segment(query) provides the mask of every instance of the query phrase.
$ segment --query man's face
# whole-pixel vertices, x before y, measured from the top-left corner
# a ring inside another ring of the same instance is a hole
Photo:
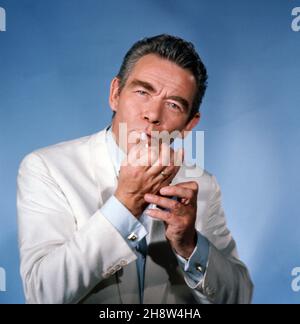
[[[199,115],[196,115],[193,119],[188,122],[193,101],[196,90],[196,84],[195,79],[191,72],[178,66],[174,63],[152,54],[144,56],[136,63],[127,80],[121,92],[119,94],[119,80],[115,78],[112,82],[110,94],[110,103],[112,110],[116,112],[112,125],[112,129],[118,143],[119,135],[119,123],[126,123],[128,134],[135,131],[139,133],[144,132],[149,135],[154,131],[167,131],[170,133],[176,130],[182,132],[191,130],[199,122]],[[128,143],[128,150],[132,147],[133,143]]]

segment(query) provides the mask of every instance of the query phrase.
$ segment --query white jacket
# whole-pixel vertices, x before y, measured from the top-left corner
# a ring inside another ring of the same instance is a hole
[[[19,168],[17,203],[19,231],[19,243],[21,262],[21,273],[27,303],[139,303],[139,292],[137,272],[135,263],[136,255],[119,233],[101,213],[101,206],[115,192],[117,180],[109,158],[105,138],[105,129],[96,134],[35,151],[24,158]],[[250,303],[252,294],[252,284],[246,267],[238,258],[235,243],[226,225],[224,213],[221,206],[220,189],[214,176],[197,168],[191,169],[182,167],[172,183],[190,180],[197,181],[199,186],[196,228],[211,242],[207,269],[203,280],[194,288],[184,275],[164,235],[164,224],[160,221],[152,220],[148,237],[147,235],[148,251],[145,273],[144,303]]]

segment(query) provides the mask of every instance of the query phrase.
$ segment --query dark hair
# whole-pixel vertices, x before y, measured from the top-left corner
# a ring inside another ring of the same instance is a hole
[[[121,91],[125,85],[130,73],[139,59],[148,54],[155,54],[162,58],[166,59],[191,72],[195,78],[197,89],[193,102],[189,120],[193,118],[198,111],[207,87],[207,71],[192,43],[177,37],[165,34],[160,35],[140,40],[133,45],[126,54],[119,71],[117,77],[120,81],[119,91]],[[114,118],[115,113],[113,115]]]

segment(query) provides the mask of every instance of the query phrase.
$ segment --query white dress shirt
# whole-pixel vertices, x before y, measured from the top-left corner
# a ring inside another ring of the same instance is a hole
[[[127,242],[135,251],[137,258],[136,262],[139,280],[140,296],[141,304],[143,300],[144,276],[147,248],[146,237],[149,232],[149,226],[150,222],[149,217],[144,212],[149,208],[156,208],[156,206],[151,204],[147,207],[139,219],[132,215],[130,211],[114,196],[111,196],[101,209],[101,211],[107,219],[119,232]],[[182,270],[185,271],[190,280],[191,284],[198,285],[204,275],[207,263],[209,250],[209,243],[207,239],[198,232],[197,233],[197,245],[189,259],[187,260],[175,253]],[[117,145],[110,127],[107,128],[106,139],[109,152],[117,178],[118,176],[121,164],[126,155],[118,145]],[[200,263],[198,267],[191,266],[191,264],[195,264],[196,262]]]

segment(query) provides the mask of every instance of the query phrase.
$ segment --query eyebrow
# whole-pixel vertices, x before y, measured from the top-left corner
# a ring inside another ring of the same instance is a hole
[[[156,92],[156,90],[152,84],[148,82],[136,79],[135,79],[130,83],[130,87],[140,86],[152,93]],[[165,99],[170,99],[178,102],[183,106],[186,111],[188,111],[189,107],[189,104],[187,100],[180,96],[170,96]]]
[[[189,104],[187,100],[179,96],[170,96],[166,99],[170,99],[178,102],[183,106],[186,111],[188,111],[189,107]]]
[[[156,92],[156,90],[153,85],[148,82],[136,79],[134,79],[130,84],[131,87],[140,86],[151,92]]]

